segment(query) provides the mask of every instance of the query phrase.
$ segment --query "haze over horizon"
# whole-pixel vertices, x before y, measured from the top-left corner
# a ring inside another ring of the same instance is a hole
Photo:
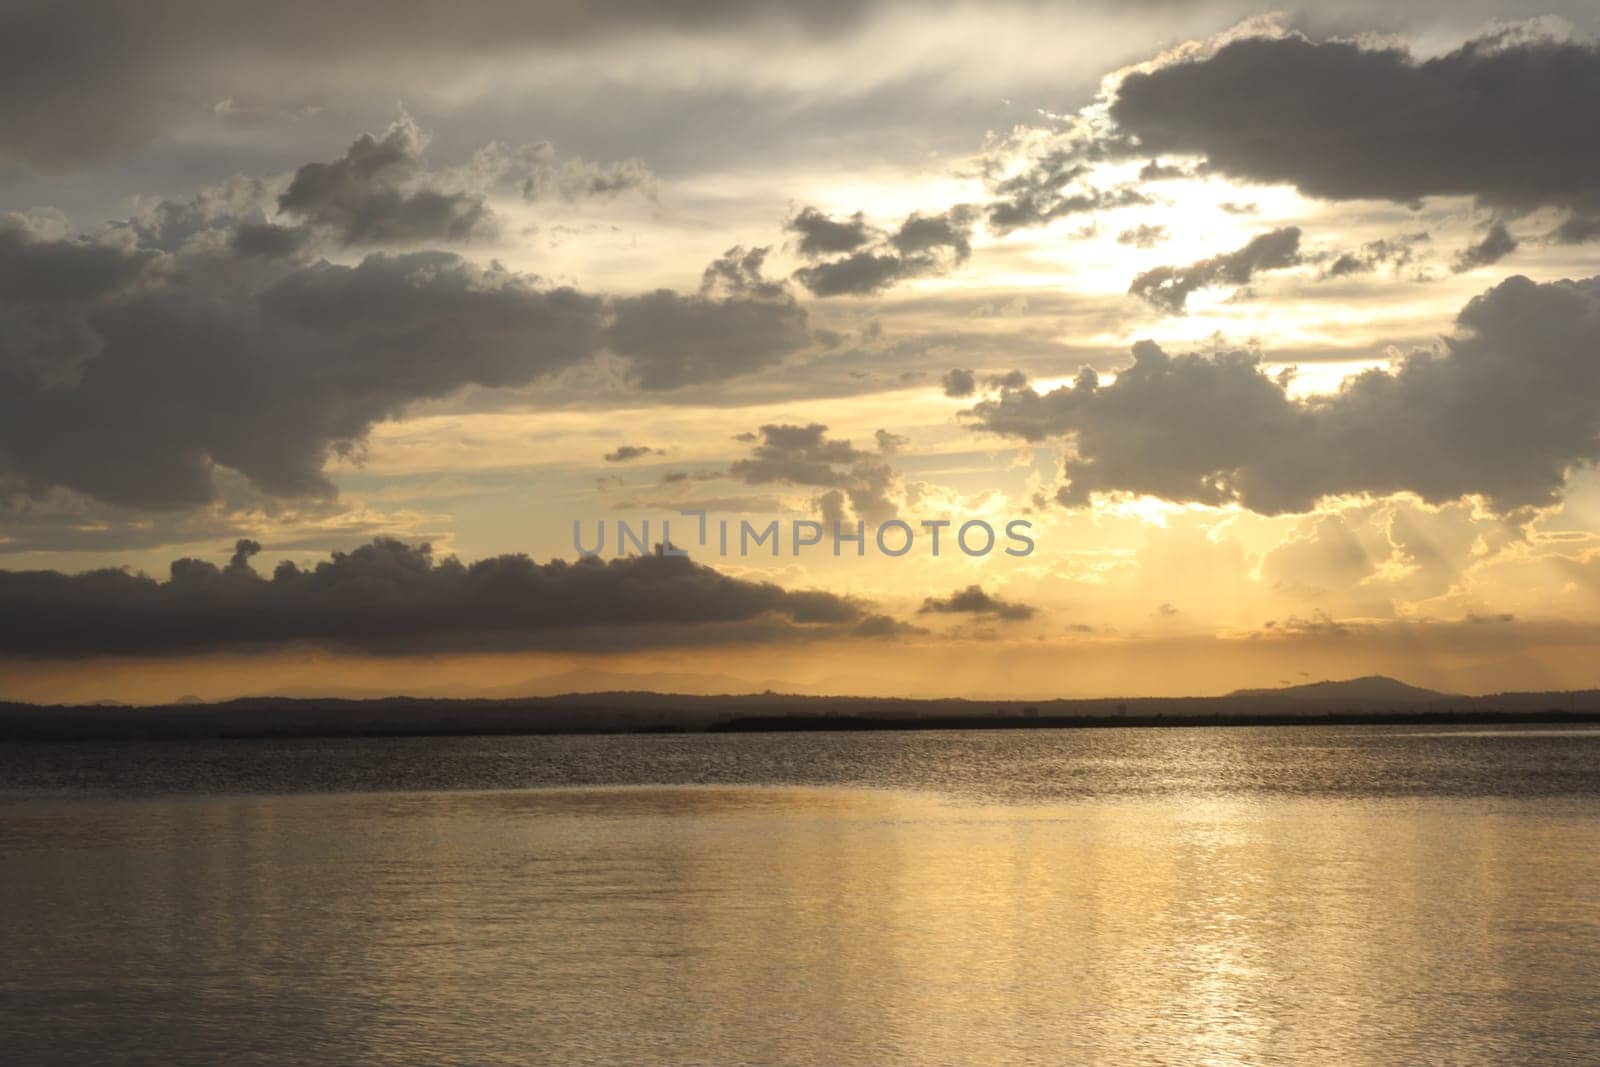
[[[409,3],[386,9],[228,2],[85,11],[70,3],[0,14],[6,60],[0,96],[0,700],[161,702],[287,691],[464,695],[632,676],[906,696],[1175,696],[1383,675],[1447,693],[1600,687],[1600,197],[1600,17],[1591,4],[1305,4],[1270,13],[1239,3],[689,5],[489,6],[471,18]],[[777,522],[777,541],[740,552],[741,528]],[[573,547],[605,522],[609,540],[596,560]],[[956,538],[972,522],[997,535],[982,553]],[[668,520],[685,557],[651,551]],[[619,553],[618,520],[650,531]],[[833,543],[861,522],[865,545]]]

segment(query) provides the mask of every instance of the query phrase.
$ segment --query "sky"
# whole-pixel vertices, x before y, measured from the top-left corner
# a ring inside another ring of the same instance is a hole
[[[997,697],[1200,694],[1377,673],[1456,693],[1600,686],[1600,94],[1600,14],[1588,3],[1333,3],[1269,9],[1234,3],[742,3],[156,3],[120,7],[8,2],[0,11],[0,700],[144,702],[280,694],[500,696],[610,688]]]

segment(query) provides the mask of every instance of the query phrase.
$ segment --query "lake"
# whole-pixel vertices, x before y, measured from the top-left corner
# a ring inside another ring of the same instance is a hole
[[[1279,727],[401,739],[0,746],[0,1056],[13,1063],[1015,1063],[1214,1064],[1569,1063],[1600,1060],[1600,731],[1590,729]]]

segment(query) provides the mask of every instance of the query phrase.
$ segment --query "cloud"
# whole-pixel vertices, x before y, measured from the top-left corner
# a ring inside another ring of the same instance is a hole
[[[1515,26],[1485,36],[1438,57],[1420,61],[1401,49],[1340,41],[1315,42],[1296,35],[1236,39],[1213,52],[1125,75],[1110,102],[1109,115],[1133,152],[1201,155],[1214,172],[1249,181],[1292,184],[1307,195],[1336,200],[1373,198],[1408,203],[1433,195],[1469,195],[1494,208],[1524,210],[1549,205],[1593,213],[1600,203],[1600,130],[1590,118],[1600,109],[1600,51],[1594,44],[1565,41]]]
[[[1293,535],[1264,555],[1261,566],[1261,577],[1280,592],[1321,595],[1327,591],[1348,588],[1374,574],[1380,560],[1343,515],[1329,514],[1316,517],[1309,528]]]
[[[268,537],[278,549],[309,550],[348,549],[380,536],[447,542],[452,535],[448,516],[414,506],[375,507],[370,500],[309,497],[288,500],[263,494],[235,471],[216,469],[216,498],[208,504],[191,508],[152,510],[108,504],[67,489],[30,490],[12,475],[0,475],[0,554],[80,552],[104,553],[152,550],[167,545],[223,543],[240,536]]]
[[[1500,512],[1559,501],[1570,469],[1600,460],[1600,366],[1590,357],[1600,339],[1600,278],[1539,284],[1519,275],[1470,300],[1457,317],[1458,335],[1447,340],[1443,351],[1414,351],[1391,369],[1372,369],[1348,379],[1336,393],[1293,399],[1253,352],[1171,356],[1148,340],[1133,346],[1134,362],[1106,386],[1092,369],[1081,372],[1074,384],[1041,395],[1030,388],[1008,389],[972,409],[981,429],[1029,440],[1068,436],[1072,444],[1057,499],[1070,506],[1085,506],[1094,493],[1130,492],[1207,505],[1237,504],[1264,514],[1308,511],[1322,498],[1338,495],[1412,493],[1433,504],[1479,495]]]
[[[390,6],[379,20],[358,6],[304,3],[270,9],[250,0],[219,0],[201,5],[166,2],[106,8],[74,1],[19,2],[6,5],[0,24],[0,158],[50,170],[74,169],[130,150],[203,117],[254,118],[268,113],[303,114],[307,103],[321,98],[390,100],[407,93],[440,94],[446,73],[514,59],[524,66],[566,59],[584,47],[607,41],[636,42],[642,35],[725,34],[766,26],[816,39],[846,33],[859,26],[870,8],[848,0],[812,4],[709,2],[684,7],[625,0],[599,0],[576,7],[493,0],[445,17],[421,4]]]
[[[664,451],[650,446],[638,445],[623,445],[603,455],[603,461],[611,463],[623,463],[647,456],[654,455],[665,455]]]
[[[942,598],[929,597],[925,599],[918,614],[967,614],[992,617],[1006,621],[1020,621],[1032,618],[1037,611],[1034,607],[1022,603],[1006,601],[988,594],[978,585],[973,585]]]
[[[1161,225],[1143,224],[1120,232],[1117,237],[1118,243],[1138,248],[1145,249],[1151,248],[1167,239],[1169,235],[1167,228]]]
[[[147,206],[129,219],[108,224],[105,235],[114,239],[130,239],[139,246],[149,250],[173,252],[192,239],[225,226],[246,223],[263,224],[276,212],[275,182],[247,175],[237,175],[222,182],[201,188],[185,201],[163,200]],[[63,227],[70,230],[70,225],[63,219]]]
[[[0,216],[0,382],[11,377],[22,388],[64,387],[77,381],[84,367],[100,355],[105,341],[90,319],[89,309],[97,302],[133,283],[147,268],[153,256],[111,243],[46,236],[32,219],[17,215]]]
[[[956,368],[947,372],[941,379],[945,395],[951,397],[964,397],[974,394],[976,387],[976,379],[972,370]]]
[[[1560,244],[1580,244],[1600,238],[1600,214],[1584,214],[1574,213],[1551,234],[1551,239]]]
[[[344,245],[416,244],[432,241],[464,241],[494,233],[494,219],[481,194],[441,191],[426,184],[422,160],[427,138],[411,119],[402,117],[379,139],[365,133],[352,144],[341,158],[329,163],[314,162],[302,166],[278,201],[280,210],[314,227],[325,229]]]
[[[1480,241],[1464,249],[1453,262],[1452,269],[1458,273],[1497,262],[1517,249],[1519,243],[1509,232],[1503,223],[1497,222],[1490,226]]]
[[[1243,286],[1259,272],[1287,268],[1300,264],[1299,244],[1301,233],[1298,227],[1290,226],[1259,235],[1238,249],[1184,266],[1163,266],[1138,274],[1130,285],[1129,292],[1165,311],[1176,314],[1184,312],[1189,295],[1200,289],[1223,285]]]
[[[1416,256],[1416,246],[1431,241],[1431,237],[1426,231],[1364,243],[1358,251],[1341,253],[1333,256],[1320,275],[1324,278],[1336,278],[1371,272],[1384,264],[1397,270],[1412,263]]]
[[[1458,611],[1462,602],[1477,607],[1493,585],[1492,602],[1503,599],[1511,567],[1546,564],[1536,540],[1526,514],[1518,511],[1498,516],[1471,500],[1431,507],[1405,495],[1377,500],[1361,500],[1308,514],[1282,543],[1262,555],[1258,574],[1275,595],[1300,605],[1311,603],[1343,617],[1378,618],[1429,611]]]
[[[600,301],[569,289],[541,290],[519,275],[474,266],[447,252],[369,256],[354,267],[322,263],[296,268],[264,284],[228,286],[228,282],[258,282],[246,268],[217,259],[185,261],[178,269],[216,270],[212,280],[171,278],[164,284],[128,291],[86,307],[101,349],[67,389],[14,381],[0,392],[0,453],[30,482],[65,486],[113,503],[159,508],[193,506],[214,498],[213,465],[232,467],[269,494],[326,496],[333,490],[320,471],[330,450],[352,446],[375,423],[419,399],[442,396],[467,384],[516,386],[584,359],[599,346]]]
[[[777,482],[815,486],[838,486],[849,476],[835,467],[847,467],[871,456],[853,447],[849,440],[827,439],[825,424],[812,423],[808,425],[770,424],[760,427],[759,442],[753,446],[751,458],[736,461],[729,472],[749,485]]]
[[[1023,228],[1043,225],[1067,216],[1131,206],[1149,205],[1154,201],[1131,183],[1105,191],[1082,182],[1091,169],[1083,157],[1084,147],[1076,145],[1045,153],[1019,172],[991,181],[990,190],[995,198],[986,207],[986,219],[991,230],[1000,235]]]
[[[884,455],[893,455],[904,449],[911,442],[909,437],[880,428],[876,430],[874,436],[879,452]]]
[[[898,474],[881,458],[895,449],[897,436],[880,430],[876,440],[880,450],[876,453],[855,448],[849,440],[827,438],[825,425],[814,423],[806,425],[782,424],[763,424],[749,457],[732,463],[729,474],[749,485],[781,483],[829,490],[818,497],[818,504],[827,522],[843,521],[846,501],[858,517],[869,522],[880,522],[895,516],[898,510],[891,496],[899,483]]]
[[[824,244],[845,245],[855,250],[838,258],[820,261],[796,271],[794,277],[816,296],[865,295],[887,289],[902,280],[944,272],[965,261],[971,254],[970,238],[976,212],[963,204],[936,215],[912,214],[892,233],[886,234],[866,226],[859,213],[849,225],[835,222],[808,209],[791,222],[791,228],[805,219],[801,247],[804,254],[809,241],[818,255]]]
[[[1159,160],[1152,159],[1141,168],[1138,174],[1139,181],[1159,181],[1193,177],[1193,172],[1181,166],[1161,164]]]
[[[866,295],[886,289],[898,282],[925,272],[925,263],[888,253],[864,252],[799,269],[794,275],[813,295],[824,297],[842,295]]]
[[[609,199],[631,190],[654,196],[655,176],[637,158],[602,164],[578,158],[558,160],[549,141],[512,148],[496,141],[478,150],[464,166],[442,171],[428,170],[424,159],[429,137],[409,116],[401,116],[380,138],[364,133],[334,162],[311,162],[299,168],[276,203],[281,213],[340,246],[414,245],[435,242],[463,242],[496,236],[497,220],[486,201],[488,191],[510,185],[527,201]],[[277,226],[241,231],[240,241],[281,245],[308,236]],[[220,217],[214,211],[206,221]]]
[[[960,205],[940,214],[928,215],[913,212],[890,238],[890,244],[904,256],[913,256],[947,250],[953,253],[957,262],[964,261],[971,253],[970,240],[975,214],[971,207]]]
[[[656,176],[642,161],[633,158],[606,163],[572,158],[557,163],[554,158],[554,147],[547,142],[541,142],[520,151],[511,170],[520,177],[521,194],[526,201],[540,201],[554,198],[569,201],[585,199],[610,199],[628,192],[637,192],[649,198],[655,198]]]
[[[1348,636],[1352,631],[1350,626],[1331,617],[1325,611],[1317,610],[1309,617],[1304,617],[1291,615],[1282,620],[1267,620],[1263,625],[1263,629],[1291,636],[1310,636],[1324,638]]]
[[[799,254],[809,259],[854,251],[881,238],[881,232],[867,222],[863,213],[858,211],[845,222],[836,221],[814,207],[807,206],[787,222],[786,228],[802,236],[797,249]]]
[[[312,233],[305,228],[267,223],[242,222],[233,231],[232,244],[233,252],[242,257],[256,257],[268,259],[284,259],[296,257],[307,249],[314,239]]]
[[[688,295],[665,289],[612,301],[614,316],[604,338],[612,351],[632,361],[632,374],[642,388],[656,390],[717,381],[772,365],[813,342],[808,316],[783,283],[766,280],[761,272],[768,249],[734,247],[706,268],[699,293]]]
[[[647,390],[722,380],[775,363],[813,341],[806,314],[783,284],[760,277],[761,252],[737,250],[708,267],[700,293],[607,297],[554,286],[494,264],[483,266],[446,251],[374,252],[351,264],[307,260],[291,229],[210,212],[210,226],[165,227],[158,220],[191,217],[178,209],[86,239],[52,236],[37,221],[7,216],[0,231],[0,475],[36,496],[61,486],[113,505],[150,509],[193,508],[213,502],[222,469],[242,473],[258,491],[277,497],[328,497],[335,491],[322,470],[331,455],[357,453],[371,427],[421,400],[445,397],[467,386],[522,387],[613,351],[625,376]],[[178,245],[167,250],[140,245],[141,234]]]
[[[249,566],[261,545],[242,539],[226,567],[195,559],[176,559],[165,582],[112,569],[69,575],[53,571],[0,571],[0,645],[10,657],[166,656],[230,650],[274,650],[301,645],[339,651],[389,654],[534,649],[608,650],[632,647],[782,641],[893,632],[899,625],[871,612],[863,602],[819,591],[790,591],[773,584],[732,578],[683,557],[655,555],[537,564],[524,555],[503,555],[471,563],[434,559],[428,546],[381,539],[305,570],[285,561],[266,579]]]

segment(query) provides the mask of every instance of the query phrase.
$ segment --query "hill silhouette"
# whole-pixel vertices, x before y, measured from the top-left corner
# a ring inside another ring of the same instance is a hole
[[[1372,675],[1336,681],[1329,680],[1277,688],[1236,690],[1226,695],[1230,697],[1272,697],[1360,702],[1420,702],[1447,699],[1455,695],[1410,685],[1388,676]]]

